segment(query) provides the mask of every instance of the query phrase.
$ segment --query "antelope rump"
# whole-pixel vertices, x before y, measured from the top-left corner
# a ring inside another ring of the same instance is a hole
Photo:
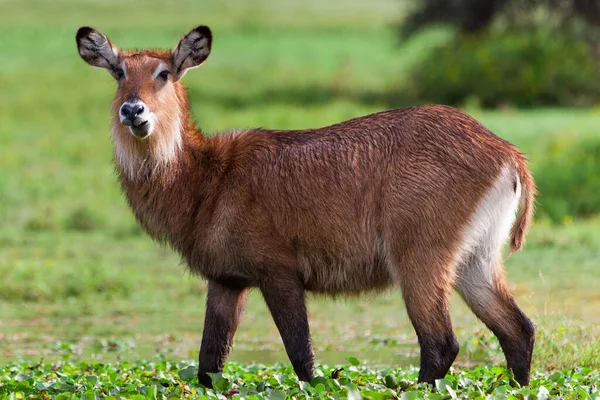
[[[419,381],[432,383],[447,373],[459,350],[450,319],[448,297],[455,288],[472,310],[498,337],[509,367],[520,384],[528,385],[536,327],[517,306],[505,280],[501,249],[508,239],[512,252],[521,248],[532,217],[535,186],[525,158],[515,146],[499,138],[465,113],[447,106],[414,107],[377,113],[323,128],[302,130],[245,129],[206,137],[194,124],[186,91],[180,80],[188,70],[202,64],[211,52],[212,34],[207,26],[199,26],[184,36],[173,51],[142,50],[126,51],[117,49],[105,35],[89,27],[79,28],[76,38],[79,54],[88,64],[109,70],[118,85],[112,108],[112,136],[116,168],[123,192],[138,221],[154,239],[168,243],[182,256],[191,271],[209,280],[204,330],[199,357],[198,381],[211,386],[209,373],[222,371],[250,289],[258,287],[267,303],[299,380],[313,379],[313,358],[304,292],[347,296],[393,287],[400,288],[421,349]]]

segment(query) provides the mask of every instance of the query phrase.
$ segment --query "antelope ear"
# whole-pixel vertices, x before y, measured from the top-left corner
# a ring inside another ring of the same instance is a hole
[[[114,47],[105,35],[90,27],[80,27],[76,35],[76,40],[79,54],[84,61],[93,66],[107,69],[111,72],[119,68],[119,60],[118,49]]]
[[[206,26],[198,26],[192,30],[182,38],[173,53],[173,62],[175,69],[174,73],[177,78],[181,78],[188,69],[200,66],[206,59],[210,53],[212,42],[212,34],[210,29]]]

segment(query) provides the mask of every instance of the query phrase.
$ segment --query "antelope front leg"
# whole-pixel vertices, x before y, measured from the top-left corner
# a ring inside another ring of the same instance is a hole
[[[310,382],[314,377],[314,356],[311,343],[305,303],[304,289],[301,281],[295,276],[288,276],[284,274],[261,281],[260,289],[282,338],[288,356],[300,381]]]
[[[207,372],[221,372],[230,350],[234,335],[238,325],[240,317],[245,307],[248,289],[231,288],[209,280],[204,330],[199,356],[199,362],[198,379],[201,384],[208,387],[213,385]]]

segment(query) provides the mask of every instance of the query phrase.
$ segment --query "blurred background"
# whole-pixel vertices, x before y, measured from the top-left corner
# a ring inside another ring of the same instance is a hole
[[[244,126],[284,129],[319,127],[381,110],[434,102],[454,105],[472,114],[498,135],[516,144],[528,155],[540,192],[535,223],[525,249],[507,260],[508,275],[521,305],[539,325],[538,345],[534,358],[535,367],[549,369],[576,365],[599,366],[600,278],[600,112],[598,108],[600,52],[600,3],[595,0],[370,0],[184,1],[78,0],[32,1],[0,0],[0,361],[22,358],[145,358],[160,354],[169,358],[195,358],[203,327],[205,282],[188,274],[175,253],[152,242],[137,226],[121,195],[111,162],[110,105],[117,84],[105,71],[87,66],[77,54],[74,36],[78,26],[92,25],[122,48],[173,48],[181,37],[198,23],[211,26],[214,36],[212,54],[204,65],[186,75],[195,118],[207,134]],[[383,295],[344,300],[310,299],[308,306],[318,363],[343,363],[350,354],[372,364],[403,365],[417,362],[416,339],[397,291]],[[287,361],[278,334],[258,293],[253,293],[234,344],[231,360],[264,362]],[[499,362],[502,358],[495,340],[455,295],[452,314],[462,347],[460,363]]]

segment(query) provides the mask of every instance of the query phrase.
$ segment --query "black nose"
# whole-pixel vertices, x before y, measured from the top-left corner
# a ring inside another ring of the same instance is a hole
[[[128,120],[132,120],[137,116],[144,112],[144,106],[140,104],[135,104],[131,105],[127,103],[126,103],[124,104],[123,104],[120,111],[123,117]]]

